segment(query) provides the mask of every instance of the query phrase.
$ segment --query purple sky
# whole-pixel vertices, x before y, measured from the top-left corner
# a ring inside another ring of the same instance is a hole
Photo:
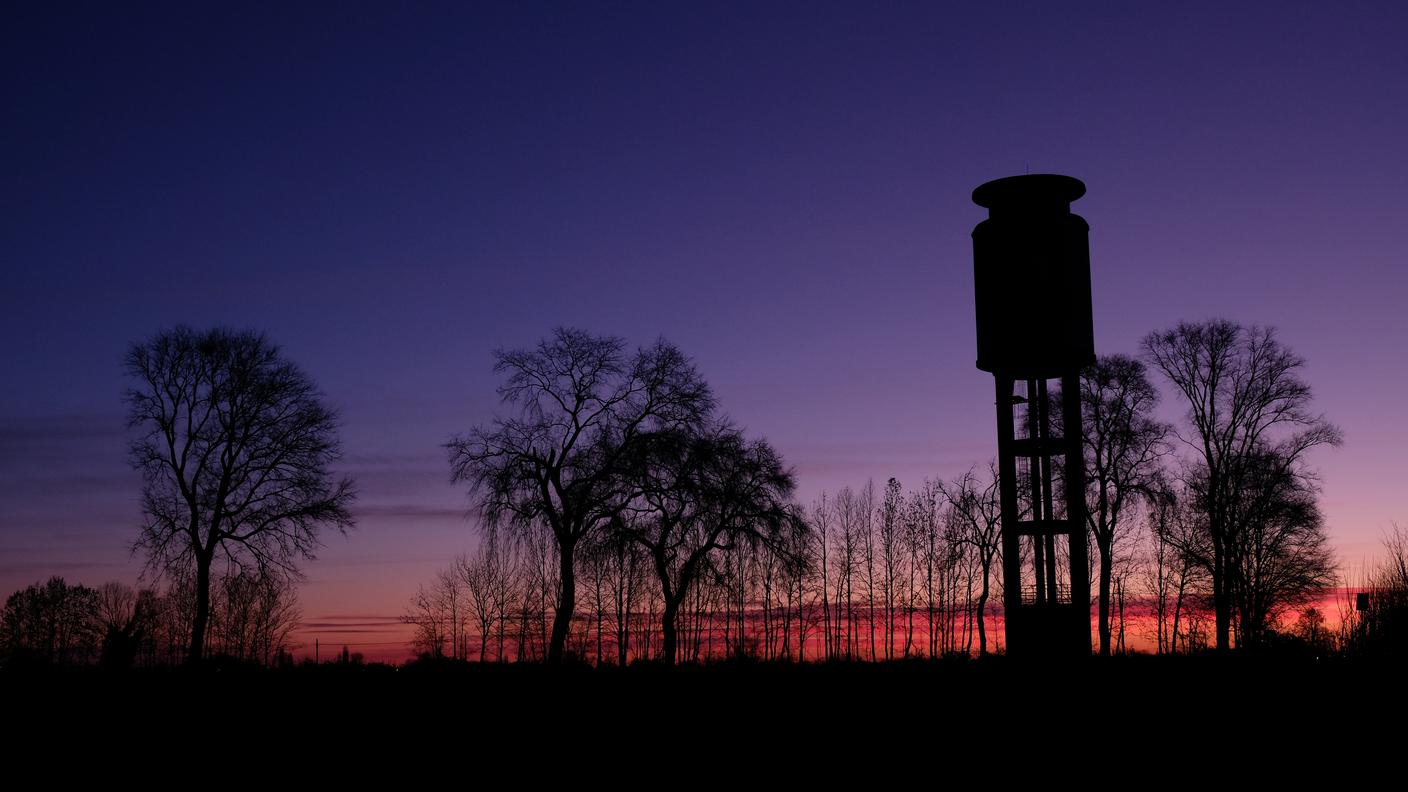
[[[463,493],[451,487],[441,443],[495,410],[491,349],[531,344],[559,323],[646,342],[662,334],[693,356],[733,418],[774,442],[798,471],[803,498],[867,479],[953,477],[996,451],[990,376],[975,369],[970,229],[986,215],[969,197],[980,182],[1029,171],[1074,174],[1089,190],[1073,208],[1090,222],[1097,352],[1134,352],[1147,331],[1214,316],[1274,326],[1305,359],[1318,406],[1346,431],[1344,448],[1317,452],[1330,531],[1346,562],[1359,562],[1393,519],[1408,523],[1404,351],[1407,347],[1408,53],[1402,4],[1170,4],[1086,6],[914,3],[825,8],[812,4],[581,4],[551,11],[523,3],[404,12],[395,4],[195,12],[186,7],[38,4],[42,18],[9,7],[0,23],[0,74],[7,120],[0,127],[0,242],[4,388],[0,390],[0,596],[54,573],[92,584],[138,574],[125,549],[137,531],[139,479],[125,465],[121,357],[129,344],[177,322],[260,327],[317,380],[345,417],[346,468],[360,479],[359,527],[347,540],[331,536],[301,593],[309,622],[363,624],[401,613],[416,584],[473,542]]]

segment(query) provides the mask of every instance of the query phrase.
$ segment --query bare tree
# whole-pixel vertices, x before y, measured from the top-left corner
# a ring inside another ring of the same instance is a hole
[[[1160,652],[1177,653],[1182,639],[1185,652],[1196,648],[1194,638],[1199,632],[1206,605],[1211,600],[1210,589],[1211,541],[1205,526],[1205,516],[1166,482],[1160,485],[1149,502],[1148,521],[1150,537],[1145,589],[1153,598],[1156,620],[1156,634],[1161,643]]]
[[[858,527],[865,567],[866,583],[866,625],[867,637],[870,647],[870,659],[873,663],[877,658],[877,648],[875,632],[875,544],[874,515],[875,509],[873,480],[868,480],[865,487],[861,490],[856,502],[859,513]]]
[[[893,659],[896,624],[896,608],[902,556],[903,531],[902,516],[903,495],[900,482],[892,477],[887,480],[879,509],[880,517],[878,525],[880,546],[885,639],[885,659]]]
[[[638,546],[624,537],[614,536],[604,549],[604,554],[609,570],[613,641],[616,648],[618,666],[624,667],[630,661],[632,641],[638,639],[634,631],[635,617],[642,600],[647,560]]]
[[[822,626],[823,618],[819,603],[825,591],[821,558],[824,544],[814,527],[808,522],[808,530],[794,537],[793,546],[785,555],[796,561],[787,567],[792,577],[793,593],[789,593],[789,599],[795,609],[797,620],[796,659],[799,663],[807,660],[807,644],[818,626]]]
[[[992,566],[1001,553],[1001,512],[998,491],[998,475],[991,463],[987,478],[981,477],[972,469],[953,482],[939,484],[947,506],[947,518],[954,528],[957,540],[971,547],[976,557],[975,571],[978,578],[979,592],[975,605],[980,654],[987,654],[986,611],[991,589]]]
[[[1172,571],[1176,549],[1168,539],[1169,526],[1173,518],[1173,511],[1176,505],[1172,495],[1161,488],[1146,500],[1146,521],[1149,527],[1146,558],[1143,567],[1142,589],[1149,603],[1151,619],[1150,636],[1154,641],[1156,654],[1163,654],[1170,651],[1169,625],[1174,589],[1174,579]]]
[[[130,427],[141,433],[131,446],[131,462],[144,476],[142,499],[145,520],[134,548],[144,550],[156,571],[190,570],[193,574],[195,600],[187,662],[196,663],[202,658],[211,609],[211,570],[218,557],[237,567],[253,567],[261,575],[298,576],[297,561],[314,557],[320,527],[331,526],[343,532],[354,524],[349,509],[354,487],[350,478],[334,479],[327,467],[339,457],[336,413],[326,406],[311,380],[260,333],[219,329],[200,332],[181,326],[133,346],[126,356],[126,371],[137,383],[127,394]]]
[[[512,547],[495,534],[491,533],[484,537],[474,555],[458,559],[455,570],[464,586],[469,610],[476,625],[479,637],[478,655],[481,662],[487,661],[489,641],[498,627],[498,659],[503,660],[503,622],[509,606],[506,601],[512,591],[513,564]]]
[[[12,662],[54,664],[80,664],[88,662],[97,650],[100,637],[95,617],[99,602],[99,593],[93,589],[79,584],[68,585],[62,577],[53,576],[43,585],[37,583],[10,595],[0,613],[0,647]]]
[[[821,614],[823,637],[823,657],[829,660],[837,656],[832,630],[832,602],[830,594],[830,544],[833,507],[828,500],[827,494],[823,491],[819,498],[812,504],[811,523],[814,529],[816,540],[815,552],[819,567],[818,583],[820,588]]]
[[[936,483],[926,479],[920,489],[912,494],[909,507],[909,517],[912,527],[911,546],[918,551],[911,564],[917,575],[922,575],[926,620],[926,654],[931,658],[941,654],[940,618],[944,607],[944,581],[947,576],[939,510],[939,489]]]
[[[150,638],[156,615],[156,594],[150,590],[139,591],[121,582],[111,581],[97,588],[96,614],[97,628],[102,634],[100,662],[103,666],[113,668],[127,668],[133,665],[143,644]]]
[[[508,378],[498,391],[504,403],[515,408],[515,414],[456,437],[447,444],[453,481],[467,484],[485,525],[525,529],[536,523],[546,523],[556,541],[559,593],[548,651],[549,662],[561,662],[576,603],[575,559],[578,545],[613,522],[635,495],[622,473],[623,463],[643,440],[655,432],[697,425],[714,406],[710,391],[685,355],[663,339],[627,358],[622,339],[593,336],[581,330],[560,328],[532,349],[497,351],[495,370]]]
[[[791,561],[789,535],[805,532],[805,524],[789,502],[796,482],[774,449],[765,441],[747,441],[738,430],[724,423],[699,432],[677,432],[654,436],[638,465],[640,492],[635,519],[618,521],[614,527],[642,546],[650,556],[661,590],[664,611],[661,618],[663,659],[667,665],[677,661],[677,617],[682,603],[717,551],[725,554],[746,542],[767,547],[769,551]]]
[[[252,569],[236,568],[216,580],[212,604],[209,645],[214,652],[245,662],[271,665],[287,652],[293,630],[301,619],[294,586],[284,575],[264,576]]]
[[[1082,372],[1081,387],[1086,475],[1087,523],[1098,551],[1098,627],[1100,655],[1109,656],[1111,645],[1111,589],[1116,559],[1137,529],[1137,520],[1130,518],[1137,500],[1149,497],[1158,481],[1164,457],[1171,451],[1166,439],[1172,428],[1152,417],[1159,396],[1146,377],[1142,362],[1120,355],[1105,356]]]
[[[1232,596],[1236,608],[1239,646],[1257,647],[1263,643],[1269,631],[1277,626],[1282,615],[1315,602],[1334,584],[1336,566],[1316,500],[1316,487],[1272,453],[1252,454],[1248,458],[1234,512],[1242,527],[1231,555],[1235,562]]]
[[[859,571],[862,555],[863,533],[868,527],[868,499],[861,498],[849,487],[844,487],[837,493],[834,503],[834,513],[837,523],[835,555],[837,559],[837,588],[834,600],[837,604],[837,610],[835,643],[842,645],[841,653],[848,659],[859,657],[859,636],[856,625],[855,579]],[[842,628],[844,612],[844,634]]]
[[[428,589],[425,584],[419,585],[407,612],[401,616],[401,622],[414,627],[411,643],[417,653],[423,656],[438,659],[444,657],[446,643],[450,629],[447,616],[443,607],[443,600],[435,590],[435,585],[442,579],[438,574],[435,582]]]
[[[1303,478],[1306,452],[1319,445],[1339,445],[1341,431],[1310,410],[1311,390],[1297,375],[1305,362],[1278,341],[1272,328],[1247,327],[1221,319],[1199,324],[1181,323],[1173,329],[1150,334],[1142,341],[1146,357],[1171,381],[1188,406],[1189,434],[1179,436],[1196,454],[1195,470],[1188,475],[1195,506],[1204,514],[1211,550],[1208,569],[1212,585],[1217,649],[1225,651],[1229,648],[1241,559],[1237,556],[1243,538],[1258,510],[1240,505],[1252,477],[1261,476],[1256,458],[1271,455],[1284,473]]]
[[[1399,658],[1408,657],[1408,530],[1396,524],[1383,538],[1384,555],[1367,567],[1357,593],[1356,609],[1349,618],[1343,619],[1341,642],[1346,650],[1355,654]]]

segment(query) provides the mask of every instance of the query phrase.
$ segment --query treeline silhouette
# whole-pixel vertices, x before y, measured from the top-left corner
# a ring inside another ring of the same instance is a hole
[[[823,494],[805,507],[795,501],[796,477],[773,446],[730,423],[689,357],[663,339],[630,352],[622,339],[560,327],[532,348],[496,351],[504,413],[446,443],[452,480],[468,488],[480,532],[477,546],[420,586],[404,615],[421,658],[487,662],[694,663],[723,659],[876,661],[982,655],[1002,652],[1001,519],[992,464],[908,486],[893,478]],[[1267,329],[1214,320],[1149,334],[1141,358],[1102,356],[1080,379],[1098,653],[1188,654],[1208,648],[1387,654],[1402,652],[1408,593],[1408,537],[1397,531],[1385,541],[1385,561],[1350,582],[1337,570],[1318,505],[1318,478],[1305,459],[1310,449],[1342,442],[1337,428],[1313,411],[1300,360]],[[338,454],[337,419],[309,379],[260,333],[179,328],[132,346],[128,358],[132,464],[143,473],[143,522],[136,543],[159,586],[138,590],[116,582],[92,589],[56,578],[10,595],[0,623],[5,666],[101,664],[114,667],[190,664],[209,658],[260,665],[291,664],[299,560],[311,558],[321,527],[350,528],[354,482],[329,471]],[[1162,375],[1186,412],[1179,426],[1158,421],[1151,371]],[[1041,391],[1012,394],[1016,415],[1051,408]],[[1324,603],[1338,584],[1340,594],[1327,618]]]
[[[1338,632],[1338,647],[1351,654],[1385,656],[1400,659],[1408,656],[1408,529],[1396,524],[1383,540],[1384,552],[1377,561],[1369,563],[1360,574],[1356,585],[1346,591],[1346,609],[1349,596],[1355,595],[1355,609]]]
[[[991,579],[996,509],[991,481],[970,474],[952,482],[929,482],[906,495],[892,478],[878,495],[873,484],[823,497],[806,513],[812,528],[784,545],[746,542],[712,552],[707,568],[683,598],[677,616],[680,662],[732,657],[805,660],[829,658],[886,659],[976,652],[994,623],[991,612],[984,614],[983,578]],[[415,648],[424,656],[498,661],[545,660],[557,591],[555,546],[546,530],[527,531],[516,543],[487,538],[475,553],[462,555],[417,592],[404,620],[415,627]],[[576,571],[583,596],[567,642],[570,655],[599,664],[663,659],[664,594],[655,581],[649,551],[631,542],[609,537],[581,549]]]
[[[906,491],[892,478],[878,496],[872,482],[791,510],[801,531],[752,533],[687,506],[712,497],[684,480],[651,478],[651,446],[661,438],[698,432],[716,405],[684,355],[661,342],[628,361],[620,341],[562,329],[533,349],[496,353],[508,381],[500,391],[511,414],[450,443],[454,479],[469,483],[486,534],[477,555],[460,558],[419,591],[406,618],[417,629],[416,648],[429,657],[556,661],[569,654],[598,663],[659,658],[668,663],[740,656],[770,659],[885,659],[989,652],[989,629],[1002,604],[993,576],[1000,565],[1001,529],[993,468]],[[1186,424],[1177,428],[1155,419],[1158,394],[1141,359],[1106,355],[1082,374],[1080,400],[1085,429],[1087,501],[1100,654],[1126,652],[1139,641],[1158,654],[1232,648],[1264,650],[1289,639],[1328,649],[1324,614],[1314,607],[1338,580],[1317,498],[1318,480],[1305,455],[1316,446],[1341,444],[1339,430],[1310,409],[1311,391],[1297,375],[1305,362],[1280,343],[1272,329],[1213,320],[1148,334],[1143,355],[1168,382],[1187,408]],[[1351,608],[1340,607],[1337,645],[1350,647],[1348,630],[1368,629]],[[1050,409],[1043,392],[1013,394],[1019,413]],[[721,543],[686,543],[702,529],[724,531]],[[643,523],[679,541],[644,541]],[[669,505],[660,503],[660,488],[678,487]]]
[[[168,667],[186,663],[195,608],[195,591],[191,580],[171,580],[164,589],[136,588],[115,580],[93,588],[54,577],[9,595],[0,614],[0,646],[5,667],[99,665],[109,668]],[[260,577],[245,570],[217,576],[212,588],[210,627],[205,636],[204,653],[220,662],[272,666],[292,664],[292,634],[301,620],[295,589],[287,580]]]
[[[990,472],[974,470],[950,481],[927,480],[906,492],[894,478],[878,491],[872,483],[819,497],[807,512],[814,529],[789,554],[764,545],[743,545],[717,555],[711,574],[697,582],[680,613],[680,663],[733,659],[804,661],[835,660],[877,661],[982,654],[984,630],[996,652],[1002,648],[997,497]],[[556,593],[556,561],[550,536],[543,530],[514,545],[487,540],[420,586],[402,620],[414,627],[413,649],[420,658],[494,662],[545,662]],[[1124,537],[1114,565],[1109,627],[1116,654],[1138,651],[1156,654],[1193,654],[1213,647],[1213,604],[1207,576],[1177,545],[1172,532],[1188,529],[1163,501],[1149,504],[1136,536]],[[1284,617],[1262,635],[1263,649],[1363,655],[1402,651],[1408,616],[1408,532],[1387,539],[1380,564],[1361,576],[1280,606]],[[567,639],[568,657],[600,665],[662,660],[661,595],[651,584],[647,554],[627,543],[594,544],[579,556],[577,572],[584,594]],[[1368,595],[1362,611],[1355,608],[1358,592]]]
[[[678,612],[679,662],[738,657],[772,660],[851,659],[878,660],[984,652],[995,621],[989,598],[998,536],[996,496],[990,474],[973,472],[949,482],[927,481],[907,494],[893,478],[878,493],[873,483],[821,497],[806,513],[811,529],[785,545],[746,542],[712,552],[707,570],[690,588]],[[462,555],[418,590],[403,620],[415,627],[415,648],[421,656],[494,661],[545,661],[556,597],[558,561],[550,534],[541,528],[510,542],[488,537],[474,553]],[[583,595],[567,641],[570,656],[600,664],[663,659],[664,594],[654,580],[649,552],[632,542],[609,538],[581,549],[575,569]]]

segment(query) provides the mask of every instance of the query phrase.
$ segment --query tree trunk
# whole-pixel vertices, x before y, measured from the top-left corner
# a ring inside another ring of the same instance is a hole
[[[1224,653],[1230,650],[1230,634],[1231,620],[1230,595],[1227,577],[1227,565],[1220,548],[1215,548],[1214,574],[1213,579],[1216,639],[1216,648],[1219,653]]]
[[[1098,603],[1099,613],[1098,625],[1100,648],[1100,656],[1105,657],[1110,656],[1111,641],[1110,610],[1112,568],[1111,547],[1106,543],[1101,541],[1096,537],[1100,552],[1100,558]]]
[[[193,620],[191,641],[187,657],[187,665],[192,666],[199,665],[202,659],[210,613],[210,567],[213,556],[205,557],[202,553],[196,552],[196,572],[195,611]]]
[[[677,627],[676,622],[678,610],[678,601],[671,597],[666,597],[661,624],[662,628],[662,649],[664,661],[667,666],[672,666],[676,665],[677,647]]]
[[[985,574],[983,583],[977,605],[977,624],[979,639],[980,653],[981,657],[987,655],[987,643],[985,627],[985,618],[986,604],[988,600],[990,591],[989,590],[988,575]]]
[[[550,665],[561,664],[564,658],[564,650],[569,631],[575,605],[575,594],[574,559],[575,544],[563,544],[559,551],[560,596],[552,628],[547,660]]]

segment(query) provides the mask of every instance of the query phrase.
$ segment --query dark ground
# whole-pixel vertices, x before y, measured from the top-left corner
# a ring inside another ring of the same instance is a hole
[[[1057,766],[1070,781],[1120,762],[1159,775],[1225,765],[1237,777],[1262,778],[1267,762],[1282,771],[1318,773],[1346,762],[1389,761],[1395,789],[1408,749],[1408,678],[1403,663],[1298,658],[1132,657],[1064,664],[1021,664],[1005,658],[843,664],[720,663],[702,667],[550,668],[535,665],[417,664],[401,668],[329,664],[274,670],[104,672],[100,670],[0,671],[0,689],[15,751],[42,750],[57,740],[97,741],[106,750],[181,753],[189,746],[228,747],[263,762],[380,767],[384,759],[400,769],[421,759],[427,772],[508,764],[533,775],[624,772],[623,763],[675,768],[687,775],[739,761],[762,772],[848,774],[867,767],[886,774],[923,761],[1001,775]]]

